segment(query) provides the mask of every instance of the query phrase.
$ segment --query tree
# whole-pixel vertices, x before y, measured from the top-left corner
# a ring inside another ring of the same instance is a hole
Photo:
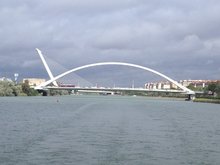
[[[208,85],[207,89],[209,92],[210,90],[213,96],[214,94],[215,93],[217,88],[217,84],[216,83],[212,83]]]
[[[14,96],[19,96],[23,95],[22,89],[21,85],[16,85],[12,86],[12,88]]]
[[[58,95],[70,95],[71,93],[71,91],[67,90],[49,90],[49,95],[53,96]]]
[[[220,84],[217,84],[216,89],[216,93],[219,98],[220,96]]]
[[[28,83],[29,82],[27,82],[20,84],[15,84],[14,82],[6,81],[0,81],[0,96],[25,96],[23,95],[31,96],[35,96],[39,94],[37,91],[31,88],[30,87]]]
[[[29,87],[28,81],[24,81],[26,82],[22,83],[22,85],[21,85],[23,93],[27,94],[29,97],[30,91],[30,85]]]
[[[31,88],[30,87],[27,79],[25,82],[21,84],[21,86],[23,93],[24,93],[28,96],[35,96],[39,94],[37,91]]]
[[[187,87],[187,88],[195,91],[196,89],[193,84],[189,84]]]
[[[10,88],[14,85],[10,82],[8,81],[1,81],[0,84],[0,96],[14,96],[12,88]]]

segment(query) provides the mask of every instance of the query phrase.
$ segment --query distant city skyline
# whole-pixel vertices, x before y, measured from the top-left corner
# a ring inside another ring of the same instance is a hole
[[[0,2],[0,18],[1,22],[0,31],[0,77],[8,77],[14,80],[14,72],[19,74],[18,80],[26,77],[49,78],[35,50],[37,46],[43,53],[46,56],[51,69],[55,75],[76,67],[97,62],[115,61],[132,63],[148,67],[163,73],[169,76],[175,80],[192,79],[207,79],[216,80],[220,79],[220,1],[216,0],[179,1],[173,0],[160,1],[158,0],[117,0],[107,1],[94,0],[90,1],[86,0],[76,1],[65,0],[61,1],[56,0],[52,1],[35,0],[9,1],[4,0]],[[102,84],[107,86],[120,85],[132,85],[133,80],[136,86],[142,85],[149,81],[157,81],[162,79],[151,74],[135,69],[127,67],[98,67],[91,69],[81,71],[72,76],[73,79],[77,77],[93,84]]]

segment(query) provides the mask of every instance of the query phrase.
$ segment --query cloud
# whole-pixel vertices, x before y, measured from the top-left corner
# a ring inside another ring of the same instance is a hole
[[[25,61],[21,64],[21,68],[22,67],[27,69],[30,68],[34,66],[39,66],[40,62],[37,60],[31,60],[29,61]]]
[[[34,75],[46,77],[43,67],[39,68],[41,64],[40,60],[35,51],[36,47],[40,48],[46,56],[64,66],[68,69],[90,63],[106,61],[117,61],[134,63],[152,68],[174,77],[184,79],[188,77],[192,78],[207,79],[212,78],[219,79],[218,71],[220,59],[220,21],[220,2],[217,0],[180,1],[172,0],[163,1],[159,0],[114,0],[110,1],[94,0],[50,0],[46,1],[40,0],[34,0],[30,1],[26,0],[10,1],[2,0],[0,3],[0,66],[2,72],[14,72],[14,69],[22,75],[34,77]],[[113,73],[110,70],[100,69],[103,74]],[[52,65],[51,70],[56,70],[56,66]],[[100,77],[97,75],[94,79],[95,81]],[[28,67],[30,72],[25,72]],[[123,70],[124,74],[126,75],[126,70]],[[123,80],[119,80],[124,84]]]

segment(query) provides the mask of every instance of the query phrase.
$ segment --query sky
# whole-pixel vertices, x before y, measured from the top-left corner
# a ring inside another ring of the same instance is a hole
[[[114,61],[131,63],[141,65],[158,71],[176,80],[193,79],[220,79],[220,0],[117,0],[106,1],[100,0],[61,0],[0,0],[0,77],[9,77],[13,78],[14,73],[19,73],[19,78],[29,77],[48,78],[47,74],[35,48],[39,48],[43,53],[53,74],[57,75],[63,72],[76,67],[92,63]],[[128,86],[134,83],[141,87],[145,82],[158,81],[163,79],[148,72],[133,68],[118,66],[104,66],[82,70],[76,73],[80,77],[86,81],[103,86],[109,86],[113,85],[124,86]],[[72,75],[72,79],[75,79],[76,75]]]

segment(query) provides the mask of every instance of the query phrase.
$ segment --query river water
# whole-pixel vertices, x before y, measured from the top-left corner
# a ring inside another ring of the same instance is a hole
[[[6,97],[0,98],[0,165],[45,165],[49,164],[58,165],[142,165],[175,165],[179,164],[212,165],[220,165],[220,105],[188,102],[184,101],[138,97],[112,96],[63,96],[61,97]]]

